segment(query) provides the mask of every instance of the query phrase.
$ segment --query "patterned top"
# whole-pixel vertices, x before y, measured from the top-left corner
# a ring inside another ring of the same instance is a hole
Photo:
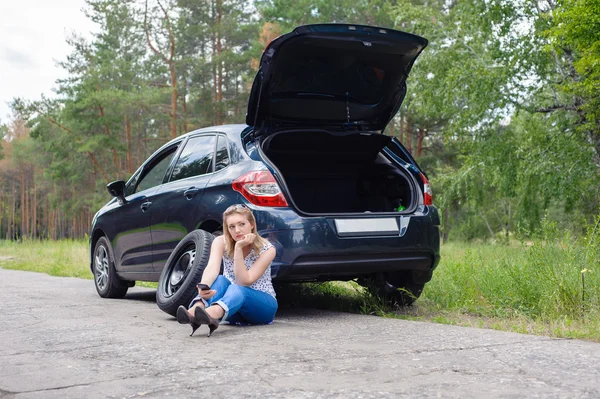
[[[276,296],[271,279],[271,263],[269,265],[263,274],[254,283],[249,286],[249,288],[264,292],[276,298]],[[235,283],[234,264],[234,260],[228,256],[226,251],[223,256],[223,274],[231,283]],[[273,247],[271,243],[267,241],[267,244],[262,248],[258,254],[255,254],[255,250],[254,247],[245,258],[245,264],[247,271],[252,266],[262,253]]]

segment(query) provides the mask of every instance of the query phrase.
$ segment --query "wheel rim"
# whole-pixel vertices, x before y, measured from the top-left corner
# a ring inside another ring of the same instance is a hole
[[[96,250],[94,262],[95,268],[95,281],[98,288],[102,291],[106,289],[108,282],[109,260],[107,249],[104,245],[100,245]]]
[[[171,297],[181,288],[191,269],[196,256],[196,248],[194,244],[190,244],[182,249],[179,254],[176,261],[169,268],[167,276],[163,283],[163,290],[166,297]]]

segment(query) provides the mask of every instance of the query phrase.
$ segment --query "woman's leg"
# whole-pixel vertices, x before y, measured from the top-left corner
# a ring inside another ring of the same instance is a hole
[[[248,287],[235,284],[231,284],[227,289],[224,296],[218,300],[212,302],[213,306],[209,307],[206,311],[214,318],[222,318],[231,322],[244,321],[253,324],[266,324],[271,322],[274,318],[278,305],[276,299],[266,293]]]
[[[228,287],[232,284],[229,280],[222,275],[218,275],[216,279],[211,286],[211,290],[212,289],[216,291],[215,295],[207,300],[202,300],[198,294],[192,301],[189,307],[188,311],[191,316],[194,316],[195,308],[200,307],[204,308],[209,306],[213,303],[221,299],[225,294]]]

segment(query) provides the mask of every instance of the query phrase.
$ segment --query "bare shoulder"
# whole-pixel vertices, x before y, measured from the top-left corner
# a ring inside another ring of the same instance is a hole
[[[264,256],[262,255],[269,257],[273,256],[274,257],[276,253],[276,249],[275,248],[271,243],[267,241],[260,252],[260,256]]]
[[[225,247],[225,240],[224,236],[219,236],[215,238],[212,243],[212,248],[217,249],[224,249]]]

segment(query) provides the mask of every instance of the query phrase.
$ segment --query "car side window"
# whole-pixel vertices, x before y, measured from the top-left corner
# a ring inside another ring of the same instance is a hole
[[[190,138],[183,149],[173,170],[170,181],[174,181],[213,172],[213,159],[215,147],[215,135],[203,135]]]
[[[148,170],[144,170],[144,174],[141,179],[137,184],[136,188],[133,192],[139,192],[162,184],[168,167],[170,164],[175,154],[177,147],[174,147],[157,159],[158,160],[152,164]]]
[[[129,181],[125,189],[125,195],[126,197],[135,193],[135,190],[137,186],[137,184],[141,175],[141,170],[139,170]]]
[[[227,139],[225,136],[219,135],[217,141],[217,146],[215,158],[215,171],[221,170],[226,167],[230,164],[229,156],[227,147]]]

